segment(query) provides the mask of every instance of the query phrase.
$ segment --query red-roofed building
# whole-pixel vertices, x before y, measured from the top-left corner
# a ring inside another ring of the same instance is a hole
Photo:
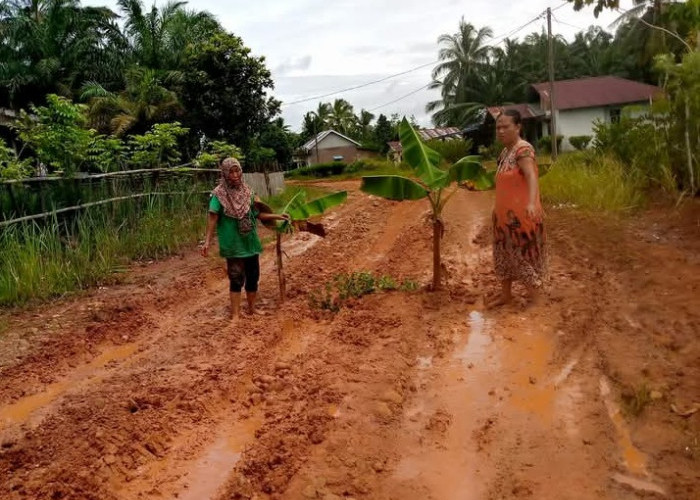
[[[554,88],[557,134],[564,136],[561,149],[566,150],[573,149],[567,139],[568,137],[584,135],[594,135],[593,126],[596,121],[611,122],[619,120],[623,108],[629,106],[640,106],[639,114],[648,106],[653,98],[661,94],[662,90],[658,87],[612,76],[603,76],[554,82]],[[543,128],[542,135],[549,135],[549,83],[545,82],[532,85],[532,101],[540,101],[529,105],[538,109],[546,116],[547,123]]]

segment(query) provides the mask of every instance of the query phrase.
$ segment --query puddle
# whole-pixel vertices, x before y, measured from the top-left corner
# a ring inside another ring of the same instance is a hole
[[[648,474],[646,469],[647,459],[646,455],[637,448],[633,444],[628,427],[618,405],[612,399],[610,385],[608,381],[605,377],[601,377],[600,382],[600,393],[603,398],[610,417],[616,429],[624,463],[628,470],[634,474],[647,476]]]
[[[97,357],[88,365],[88,369],[101,368],[114,361],[119,361],[127,358],[136,352],[139,346],[137,343],[129,343],[108,349]]]
[[[69,389],[78,384],[64,381],[48,385],[43,392],[25,397],[10,405],[0,408],[0,429],[10,425],[26,422],[34,412],[48,405]],[[79,382],[85,379],[90,378],[94,371],[103,367],[112,362],[126,359],[135,353],[139,346],[136,342],[107,349],[88,364],[72,373],[71,380]]]
[[[26,421],[33,412],[49,404],[69,387],[68,383],[63,382],[49,385],[44,392],[23,398],[13,404],[4,407],[0,409],[0,429],[6,426]]]
[[[613,475],[613,479],[617,482],[631,487],[636,490],[640,491],[657,493],[665,496],[666,494],[665,490],[661,487],[651,482],[627,476],[618,473],[618,474]]]
[[[470,327],[470,332],[466,344],[462,347],[457,349],[454,354],[454,358],[465,363],[470,363],[474,364],[482,362],[486,359],[488,348],[493,342],[490,332],[490,323],[484,318],[483,314],[477,311],[472,311],[469,316],[468,323]]]
[[[187,489],[176,496],[182,500],[204,500],[214,498],[219,489],[225,484],[230,474],[239,461],[246,446],[255,440],[255,432],[262,426],[262,419],[252,418],[245,421],[239,422],[224,431],[190,470]]]
[[[419,356],[416,361],[418,369],[423,369],[423,370],[431,368],[433,365],[433,360],[432,356],[425,357],[421,357]]]

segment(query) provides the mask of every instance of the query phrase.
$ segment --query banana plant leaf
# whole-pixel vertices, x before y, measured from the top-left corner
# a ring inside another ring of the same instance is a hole
[[[479,156],[468,156],[461,159],[452,165],[448,171],[450,182],[454,182],[473,181],[486,173],[486,171],[481,164]]]
[[[304,220],[310,217],[321,214],[331,207],[344,203],[347,199],[347,191],[341,191],[318,198],[307,203],[303,203],[299,201],[289,206],[287,212],[290,216],[292,220]]]
[[[404,116],[399,128],[399,133],[403,151],[403,158],[411,167],[415,169],[418,176],[430,189],[438,189],[447,186],[449,182],[448,174],[438,168],[440,161],[440,154],[426,146],[421,140],[416,132]]]
[[[424,187],[411,179],[400,176],[368,176],[362,178],[361,191],[384,198],[398,201],[409,200],[415,200],[424,198],[430,193]]]

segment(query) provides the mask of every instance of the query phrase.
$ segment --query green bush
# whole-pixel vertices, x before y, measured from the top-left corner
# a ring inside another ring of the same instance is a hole
[[[593,144],[595,150],[600,153],[611,156],[626,165],[627,169],[644,178],[647,184],[657,184],[669,190],[676,190],[669,155],[669,150],[664,132],[654,120],[645,117],[633,118],[623,116],[618,123],[605,123],[598,120],[594,125],[595,138]]]
[[[0,181],[5,180],[20,179],[31,175],[31,160],[19,160],[14,150],[6,146],[3,140],[0,137]]]
[[[460,138],[452,138],[448,140],[444,140],[434,139],[426,142],[426,145],[440,154],[445,161],[451,165],[466,156],[471,155],[472,146],[473,144],[471,140],[467,140]]]
[[[543,154],[551,154],[552,150],[551,145],[551,137],[547,135],[540,137],[537,143],[537,147],[538,153]],[[557,150],[559,151],[561,150],[561,146],[563,139],[563,135],[557,135]]]
[[[556,205],[572,205],[585,210],[613,212],[621,212],[642,206],[645,200],[644,179],[638,172],[628,169],[617,159],[591,151],[584,151],[563,154],[551,167],[548,173],[540,179],[540,189],[545,202]]]
[[[569,142],[575,149],[580,151],[586,149],[590,143],[593,137],[589,135],[583,135],[579,136],[572,136],[568,138]]]
[[[393,172],[398,168],[393,163],[387,160],[369,158],[367,159],[359,159],[347,166],[344,172],[346,174],[371,173],[384,173],[388,171]]]
[[[287,175],[291,177],[315,177],[319,178],[342,174],[346,170],[347,164],[340,162],[329,162],[327,163],[322,163],[306,167],[302,167],[288,172]]]
[[[181,155],[178,146],[178,141],[179,137],[186,135],[189,129],[182,127],[180,123],[175,122],[171,123],[163,123],[155,124],[151,129],[143,135],[135,135],[130,137],[130,143],[134,151],[131,160],[134,166],[141,168],[158,168],[162,166],[174,166],[180,161]]]

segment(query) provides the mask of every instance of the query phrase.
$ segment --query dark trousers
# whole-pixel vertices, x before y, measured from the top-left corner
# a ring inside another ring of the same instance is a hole
[[[257,293],[260,274],[259,256],[255,255],[247,258],[227,258],[227,267],[230,284],[230,291],[240,293],[244,285],[246,292]]]

